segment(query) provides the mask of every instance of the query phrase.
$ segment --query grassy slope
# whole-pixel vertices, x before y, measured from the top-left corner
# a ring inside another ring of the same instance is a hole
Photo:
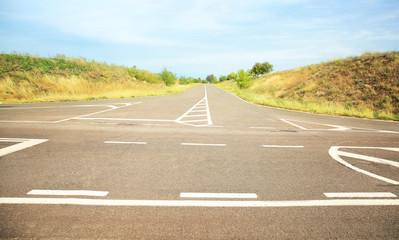
[[[117,98],[147,96],[171,94],[183,91],[192,85],[175,85],[167,88],[158,74],[154,74],[144,70],[119,66],[109,65],[104,63],[90,62],[83,59],[69,59],[64,57],[54,58],[41,58],[18,54],[0,54],[0,102],[8,103],[19,102],[61,101],[104,98]]]
[[[256,79],[250,88],[242,90],[237,88],[234,82],[225,82],[219,85],[243,98],[255,103],[283,108],[328,114],[395,120],[399,120],[399,52],[388,52],[386,53],[366,53],[359,57],[353,57],[345,59],[336,59],[324,63],[302,67],[297,69],[277,72]]]

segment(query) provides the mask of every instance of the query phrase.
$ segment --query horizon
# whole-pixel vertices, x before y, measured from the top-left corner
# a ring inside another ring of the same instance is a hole
[[[16,52],[44,57],[51,57],[61,54],[71,58],[78,58],[137,68],[159,73],[165,68],[179,76],[202,78],[212,74],[218,77],[241,69],[248,70],[257,62],[269,62],[278,71],[324,62],[336,58],[343,58],[360,55],[366,52],[378,52],[397,51],[399,44],[399,1],[332,1],[320,2],[312,0],[284,0],[277,3],[270,1],[184,1],[180,0],[166,1],[76,1],[59,1],[37,0],[27,2],[20,0],[11,1],[4,0],[0,2],[0,51],[6,53]]]

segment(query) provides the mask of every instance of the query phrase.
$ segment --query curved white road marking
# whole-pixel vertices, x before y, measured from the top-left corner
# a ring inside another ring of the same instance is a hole
[[[366,175],[386,182],[391,184],[398,185],[399,185],[399,182],[382,176],[372,173],[354,166],[343,160],[340,156],[340,155],[345,152],[339,151],[340,148],[351,148],[349,147],[333,146],[329,149],[329,153],[332,158],[343,165],[351,169]],[[376,147],[371,147],[371,149],[379,149]],[[390,148],[379,148],[382,149],[392,149]],[[369,160],[363,158],[362,160],[366,160],[369,161]],[[363,147],[361,148],[365,148],[367,147]],[[395,147],[395,151],[397,151]],[[358,147],[353,147],[356,148]]]

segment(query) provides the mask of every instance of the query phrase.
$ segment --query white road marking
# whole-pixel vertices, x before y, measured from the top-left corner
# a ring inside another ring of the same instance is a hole
[[[257,194],[253,193],[204,193],[186,192],[182,192],[184,193],[180,193],[180,197],[183,198],[220,198],[239,199],[255,199],[258,197]]]
[[[332,158],[343,165],[349,168],[358,172],[377,179],[381,180],[391,184],[398,185],[399,185],[399,182],[382,176],[372,173],[354,166],[343,160],[340,156],[341,151],[337,150],[342,147],[338,146],[333,146],[329,149],[329,153]],[[388,148],[380,148],[383,149],[390,149]],[[372,149],[378,149],[374,147],[373,147]]]
[[[303,130],[307,130],[307,129],[303,127],[288,121],[284,119],[279,119],[282,121],[296,127]]]
[[[122,200],[100,199],[67,198],[0,198],[0,204],[27,204],[64,205],[98,206],[117,206],[140,207],[231,207],[262,208],[285,207],[325,207],[348,206],[399,206],[399,199],[346,199],[312,200],[284,201],[212,201],[190,200]]]
[[[107,191],[100,191],[82,190],[32,190],[26,194],[29,195],[40,195],[59,196],[103,196],[101,197],[107,196],[109,192]]]
[[[225,144],[215,144],[199,143],[181,143],[181,145],[186,146],[212,146],[223,147],[227,145]]]
[[[207,96],[207,90],[205,85],[204,89],[205,91],[205,95],[203,99],[202,99],[182,115],[174,121],[177,123],[196,127],[201,127],[208,126],[212,125],[212,122],[209,107]],[[195,117],[202,117],[201,119],[195,120],[184,120],[187,118],[192,118]],[[200,112],[205,112],[206,114],[201,115],[191,114],[193,113],[197,113]],[[197,122],[206,122],[206,124],[193,124]]]
[[[293,145],[262,145],[262,147],[267,148],[304,148],[304,146],[300,145],[295,146]]]
[[[339,192],[335,193],[324,193],[325,196],[329,198],[387,198],[398,197],[394,194],[389,192]]]
[[[17,151],[34,146],[42,143],[48,141],[48,139],[29,139],[9,138],[0,138],[0,142],[17,142],[17,144],[3,148],[0,149],[0,157]]]
[[[146,142],[132,142],[116,141],[106,141],[103,143],[112,144],[131,144],[144,145],[148,143]]]
[[[144,124],[142,125],[149,126],[170,126],[170,124],[155,124],[151,123],[153,124]]]
[[[153,122],[176,122],[173,120],[155,119],[140,119],[122,118],[77,118],[75,119],[84,120],[102,120],[119,121],[136,121]]]
[[[352,158],[359,159],[372,162],[384,164],[389,165],[396,167],[399,167],[399,162],[392,161],[380,158],[372,157],[359,154],[350,153],[341,151],[337,151],[337,153],[341,156],[349,157]]]
[[[336,125],[320,123],[310,122],[307,121],[293,120],[279,119],[282,121],[298,128],[303,130],[314,131],[343,131],[362,132],[370,132],[389,133],[399,133],[399,132],[384,130],[372,129],[355,127],[351,127]],[[332,129],[309,129],[301,126],[292,122],[292,121],[297,122],[305,123],[310,124],[322,125],[323,126],[332,127]],[[360,131],[355,129],[360,129],[365,131]]]
[[[116,107],[118,106],[109,105],[107,106],[111,108],[112,109],[108,109],[92,113],[88,114],[86,114],[74,117],[61,120],[53,122],[56,123],[64,122],[66,121],[80,119],[80,120],[85,118],[83,117],[91,116],[97,114],[106,112],[110,111],[124,107],[130,106],[132,105],[136,105],[141,103],[143,102],[138,102],[134,103],[124,103],[124,106]]]
[[[199,117],[208,116],[205,114],[203,115],[188,115],[184,116],[187,118],[192,117]]]
[[[133,103],[116,103],[113,105],[81,105],[61,106],[41,107],[34,107],[28,108],[30,107],[4,109],[4,110],[23,109],[33,109],[54,108],[71,108],[76,107],[74,108],[83,107],[108,107],[111,109],[108,109],[88,114],[78,116],[60,120],[54,121],[34,121],[26,120],[28,121],[20,120],[22,121],[16,120],[0,120],[0,122],[19,123],[59,123],[71,120],[81,119],[85,119],[84,117],[106,112],[125,107],[138,104],[140,104],[143,102],[137,102]],[[115,105],[123,105],[121,106],[113,106]]]

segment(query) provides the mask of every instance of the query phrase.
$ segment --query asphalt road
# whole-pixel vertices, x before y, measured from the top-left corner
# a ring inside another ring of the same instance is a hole
[[[177,95],[141,98],[76,102],[21,104],[0,104],[0,238],[116,238],[165,239],[356,239],[399,239],[399,123],[319,115],[259,106],[248,103],[212,85],[199,85]]]

